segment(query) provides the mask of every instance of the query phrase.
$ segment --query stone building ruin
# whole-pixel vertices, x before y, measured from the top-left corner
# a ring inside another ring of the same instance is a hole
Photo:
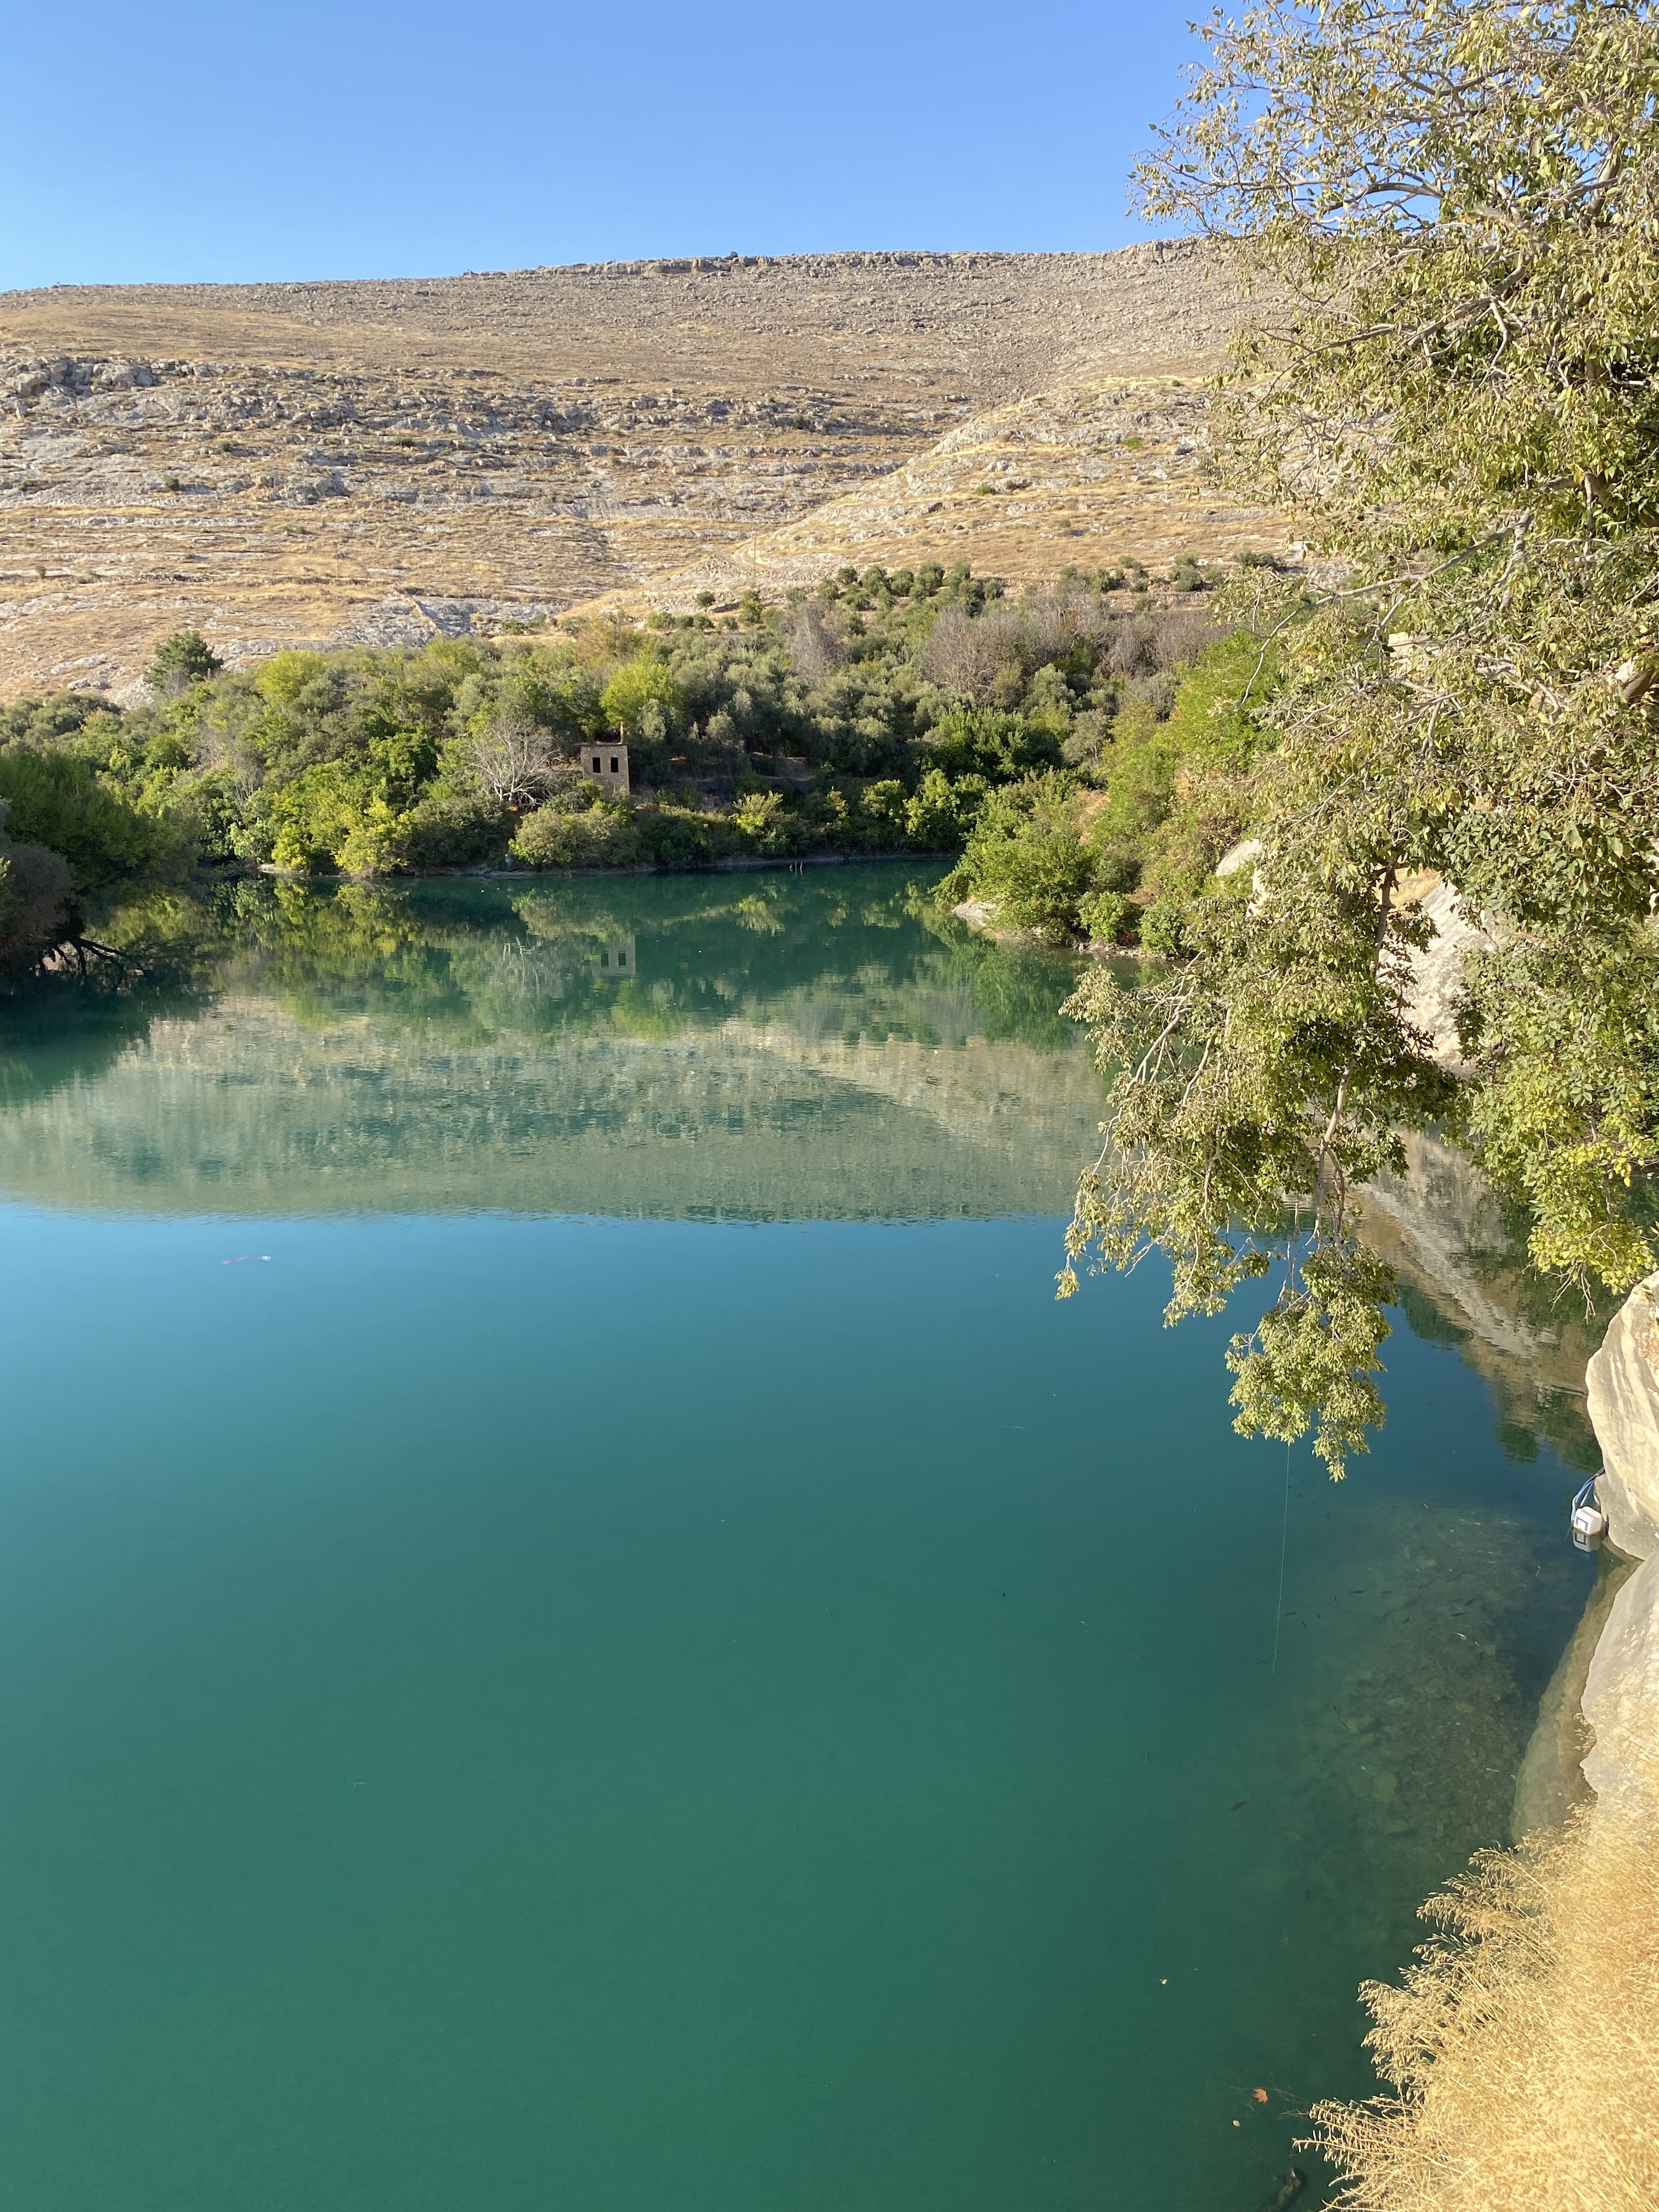
[[[606,792],[627,794],[630,787],[628,749],[625,743],[617,740],[585,742],[580,757],[583,774]]]

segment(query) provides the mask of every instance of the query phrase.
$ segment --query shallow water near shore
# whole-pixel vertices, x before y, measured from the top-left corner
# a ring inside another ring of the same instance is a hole
[[[970,942],[929,920],[894,868],[810,878],[236,893],[179,951],[175,983],[138,1008],[61,1002],[15,1014],[0,1049],[1,1311],[11,1360],[0,1583],[1,2179],[27,2212],[434,2212],[568,2203],[594,2212],[1254,2208],[1270,2194],[1312,2099],[1369,2088],[1355,1985],[1408,1957],[1419,1902],[1479,1845],[1502,1840],[1532,1713],[1589,1588],[1559,1511],[1575,1478],[1551,1457],[1505,1459],[1486,1387],[1449,1350],[1399,1330],[1388,1346],[1389,1426],[1346,1485],[1229,1431],[1222,1323],[1164,1331],[1151,1271],[1052,1301],[1060,1220],[1100,1113],[1097,1082],[1058,1003],[1066,964]]]

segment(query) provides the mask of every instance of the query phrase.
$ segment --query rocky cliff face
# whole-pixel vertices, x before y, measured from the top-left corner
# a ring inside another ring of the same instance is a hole
[[[1587,1370],[1589,1414],[1604,1456],[1595,1494],[1610,1523],[1597,1583],[1583,1619],[1543,1698],[1538,1722],[1517,1781],[1513,1825],[1515,1838],[1555,1826],[1589,1796],[1645,1819],[1652,1813],[1659,1759],[1659,1273],[1638,1286],[1615,1317]]]
[[[1582,1712],[1595,1741],[1583,1761],[1584,1777],[1599,1798],[1638,1803],[1652,1786],[1653,1765],[1659,1750],[1659,1273],[1633,1291],[1589,1368],[1589,1412],[1606,1457],[1597,1494],[1609,1518],[1609,1539],[1619,1550],[1642,1561],[1613,1598],[1588,1669]]]

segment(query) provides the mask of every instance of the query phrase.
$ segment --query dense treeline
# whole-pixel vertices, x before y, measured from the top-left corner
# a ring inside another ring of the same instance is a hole
[[[422,650],[285,651],[247,669],[225,669],[195,632],[168,639],[147,675],[148,702],[127,709],[75,692],[0,708],[0,796],[8,842],[0,858],[0,943],[15,963],[75,933],[77,895],[214,866],[374,877],[455,867],[706,866],[728,855],[969,849],[967,884],[1004,885],[1016,921],[1060,936],[1090,927],[1133,934],[1143,831],[1168,811],[1174,757],[1160,735],[1176,701],[1176,675],[1212,641],[1195,569],[1174,580],[1180,604],[1157,609],[1144,575],[1066,574],[1054,589],[1010,601],[995,581],[933,565],[916,571],[848,570],[777,609],[748,599],[736,616],[581,622],[490,641],[438,638]],[[578,764],[584,741],[624,737],[633,765],[631,793],[604,793]],[[1123,799],[1100,810],[1119,745],[1128,765]]]

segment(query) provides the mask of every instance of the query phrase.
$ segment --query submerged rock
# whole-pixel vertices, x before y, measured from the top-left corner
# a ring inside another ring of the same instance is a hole
[[[1296,2200],[1305,2186],[1306,2176],[1298,2169],[1293,2167],[1279,2179],[1278,2187],[1259,2209],[1259,2212],[1283,2212]]]

